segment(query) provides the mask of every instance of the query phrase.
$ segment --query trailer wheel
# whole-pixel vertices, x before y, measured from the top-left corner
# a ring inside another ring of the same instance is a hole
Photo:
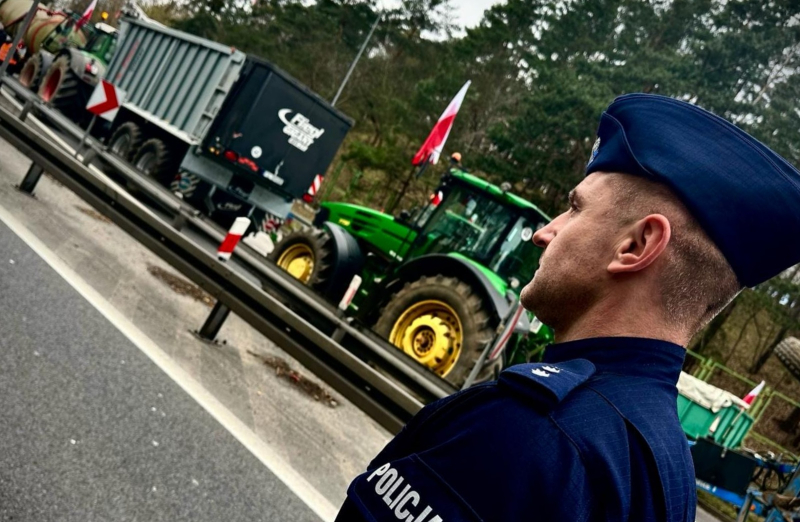
[[[22,85],[33,91],[38,91],[40,85],[44,74],[44,67],[42,55],[38,53],[25,62],[25,63],[19,75],[19,80]]]
[[[323,230],[316,229],[312,230],[301,230],[290,234],[277,243],[268,257],[282,269],[304,284],[313,288],[320,288],[327,282],[331,266],[333,251],[329,234]]]
[[[133,166],[145,175],[154,179],[166,186],[173,180],[174,174],[171,170],[171,164],[169,152],[164,142],[157,138],[153,138],[144,142],[135,154],[133,161]]]
[[[123,160],[130,161],[137,151],[141,144],[142,140],[142,133],[138,125],[133,122],[126,122],[117,127],[109,141],[109,151]]]
[[[424,276],[417,280],[406,284],[400,291],[390,297],[373,330],[408,355],[457,387],[461,387],[470,373],[486,344],[492,337],[489,312],[482,300],[468,284],[456,278],[439,275],[431,277]],[[493,379],[502,363],[499,358],[482,369],[478,376],[478,381]]]
[[[780,342],[775,349],[775,353],[777,357],[784,365],[794,377],[800,380],[800,340],[793,337],[788,337]]]
[[[84,110],[85,100],[83,100],[80,81],[70,66],[70,57],[62,54],[55,59],[42,80],[38,92],[43,101],[52,105],[74,121],[81,123],[85,119]]]

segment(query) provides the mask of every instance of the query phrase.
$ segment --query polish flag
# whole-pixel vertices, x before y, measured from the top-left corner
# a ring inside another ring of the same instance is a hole
[[[416,166],[422,165],[426,162],[436,164],[443,150],[443,148],[448,137],[456,116],[464,99],[471,82],[468,80],[455,97],[441,116],[424,143],[413,159],[412,164]]]
[[[743,401],[749,405],[751,405],[755,399],[760,393],[763,389],[765,385],[765,381],[761,380],[763,381],[759,384],[743,398]]]
[[[93,0],[84,12],[81,17],[76,24],[76,29],[80,29],[84,25],[89,22],[92,16],[94,10],[97,4],[97,0]]]

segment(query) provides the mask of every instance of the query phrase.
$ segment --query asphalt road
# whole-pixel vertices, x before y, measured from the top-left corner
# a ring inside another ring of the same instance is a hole
[[[698,506],[696,516],[696,522],[718,522],[718,519],[714,517],[710,514]]]
[[[14,234],[0,222],[0,441],[0,520],[29,521],[229,521],[248,520],[315,521],[320,519],[228,432]]]

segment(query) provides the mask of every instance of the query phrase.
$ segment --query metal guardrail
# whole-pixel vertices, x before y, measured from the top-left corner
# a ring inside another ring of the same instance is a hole
[[[453,393],[455,388],[413,361],[367,329],[352,323],[334,308],[244,244],[240,244],[234,253],[233,263],[226,264],[216,259],[215,251],[225,232],[164,188],[106,150],[102,144],[91,138],[86,142],[89,152],[80,160],[32,122],[30,115],[44,118],[66,136],[77,141],[85,132],[55,110],[42,104],[35,95],[8,77],[1,82],[26,102],[20,117],[0,106],[0,136],[32,159],[34,171],[37,165],[71,190],[266,336],[387,429],[395,432],[426,403]],[[158,207],[158,211],[142,204],[100,170],[111,171]],[[207,240],[207,246],[190,235],[187,230]]]

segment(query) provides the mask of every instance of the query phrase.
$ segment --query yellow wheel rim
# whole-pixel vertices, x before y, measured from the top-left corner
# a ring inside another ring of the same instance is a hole
[[[302,244],[296,244],[291,246],[281,254],[277,262],[278,266],[303,283],[308,284],[314,269],[314,254],[312,250],[308,245]]]
[[[428,300],[413,304],[396,320],[388,340],[405,353],[443,377],[449,373],[457,360],[463,345],[463,329],[458,315],[449,305],[437,300]]]

